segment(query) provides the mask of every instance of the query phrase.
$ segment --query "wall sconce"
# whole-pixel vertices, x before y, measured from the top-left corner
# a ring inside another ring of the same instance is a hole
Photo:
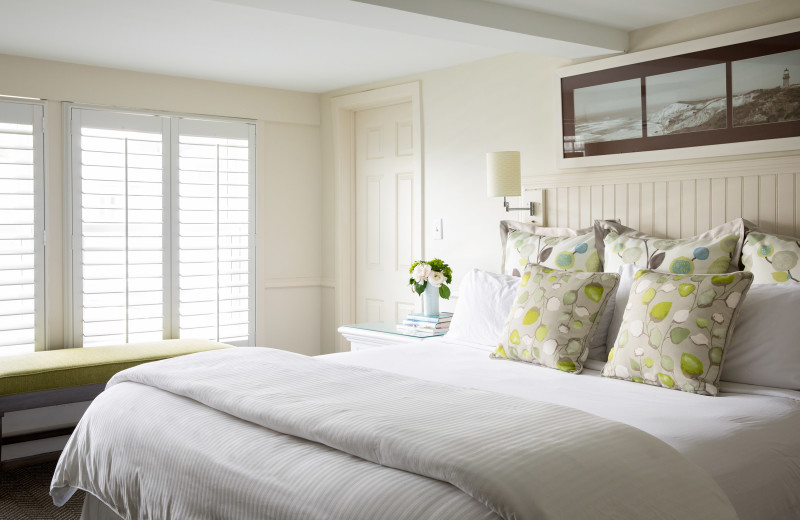
[[[531,216],[535,216],[534,206],[534,202],[530,202],[529,207],[515,208],[511,208],[509,203],[505,198],[511,196],[521,196],[521,179],[520,152],[516,151],[502,151],[500,152],[490,152],[486,154],[487,160],[487,195],[490,197],[503,197],[506,212],[512,211],[529,211]]]

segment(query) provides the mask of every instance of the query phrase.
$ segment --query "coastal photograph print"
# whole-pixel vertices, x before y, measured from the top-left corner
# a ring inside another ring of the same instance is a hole
[[[575,142],[590,143],[640,138],[643,136],[642,119],[641,81],[637,79],[628,80],[580,88],[575,88],[574,95]]]
[[[733,126],[737,127],[800,120],[800,49],[767,55],[732,62]]]
[[[647,137],[654,136],[721,129],[727,128],[726,70],[725,63],[645,77],[646,93]]]

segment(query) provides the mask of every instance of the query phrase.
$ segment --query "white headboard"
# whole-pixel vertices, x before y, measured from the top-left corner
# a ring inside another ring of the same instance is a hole
[[[626,169],[572,172],[523,179],[523,190],[544,189],[545,203],[545,225],[578,228],[592,225],[593,219],[618,218],[626,225],[650,234],[671,238],[692,236],[736,217],[743,217],[754,222],[766,231],[800,237],[800,150],[788,153],[741,157],[734,160],[697,161],[674,164],[635,165]]]

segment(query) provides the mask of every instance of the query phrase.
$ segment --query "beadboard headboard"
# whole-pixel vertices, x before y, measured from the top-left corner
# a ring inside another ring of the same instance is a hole
[[[766,231],[800,237],[800,151],[774,156],[750,156],[742,158],[668,165],[647,165],[617,170],[566,172],[541,177],[531,176],[523,178],[523,190],[543,189],[545,200],[545,225],[576,228],[591,226],[595,219],[619,218],[623,224],[656,236],[671,238],[690,237],[736,217],[743,217],[757,224]]]

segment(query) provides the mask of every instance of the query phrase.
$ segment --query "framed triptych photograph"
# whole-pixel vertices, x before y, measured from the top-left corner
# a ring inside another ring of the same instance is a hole
[[[664,160],[795,149],[800,147],[800,24],[792,21],[760,28],[582,64],[560,70],[558,84],[560,149],[559,162],[561,168]]]

